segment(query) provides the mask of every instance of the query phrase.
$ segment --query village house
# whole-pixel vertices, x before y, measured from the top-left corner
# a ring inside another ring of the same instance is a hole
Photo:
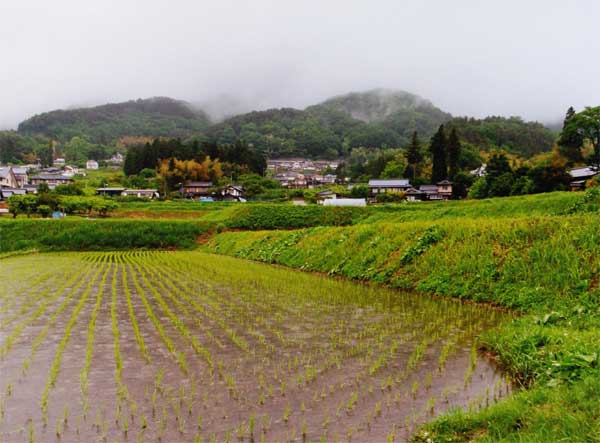
[[[581,190],[585,189],[586,182],[591,179],[600,174],[600,170],[594,167],[590,166],[574,168],[568,171],[571,178],[570,185],[570,189],[573,191]]]
[[[79,173],[79,168],[78,168],[75,166],[70,165],[66,165],[63,169],[63,171],[62,175],[69,177],[73,177],[75,175]]]
[[[53,162],[53,166],[61,166],[61,167],[65,165],[66,163],[65,159],[63,158],[56,158]]]
[[[185,184],[181,186],[180,191],[184,197],[189,198],[204,196],[210,196],[212,193],[213,183],[209,181],[193,181]]]
[[[274,179],[279,182],[282,187],[291,188],[307,188],[307,182],[306,178],[304,174],[298,173],[288,173],[282,174],[277,174]]]
[[[408,179],[371,179],[368,184],[370,193],[374,198],[378,194],[389,192],[405,192],[412,187]]]
[[[18,188],[19,184],[16,176],[12,167],[9,166],[5,167],[0,167],[0,187],[13,188]]]
[[[452,189],[452,182],[451,182],[447,180],[443,180],[437,183],[438,193],[441,197],[442,199],[446,200],[451,199],[453,190]]]
[[[97,161],[95,160],[87,160],[86,163],[86,169],[91,170],[97,170],[99,169],[99,165]]]
[[[423,194],[423,200],[441,200],[442,198],[438,191],[438,186],[434,184],[425,184],[419,186],[419,192],[420,190]]]
[[[98,188],[95,192],[99,195],[115,197],[122,195],[122,194],[124,190],[125,192],[126,188],[118,187],[105,187],[101,188]]]
[[[133,197],[151,199],[159,197],[159,193],[157,189],[126,189],[121,192],[121,196],[126,197]]]
[[[13,196],[18,195],[24,195],[27,193],[25,189],[7,188],[0,188],[0,200],[6,200]]]
[[[36,186],[42,183],[46,183],[49,187],[51,189],[58,185],[65,185],[73,182],[73,179],[65,176],[61,174],[41,174],[41,175],[30,177],[31,184]]]
[[[405,191],[406,200],[410,202],[413,202],[422,201],[426,199],[426,195],[424,191],[410,187],[407,191]]]
[[[223,200],[225,200],[245,202],[243,186],[239,185],[235,185],[231,184],[224,188],[221,192],[221,196]]]
[[[12,167],[17,183],[17,187],[21,188],[27,184],[28,182],[28,173],[27,175],[28,169],[25,167]]]
[[[107,163],[115,165],[122,165],[124,161],[124,158],[122,154],[120,153],[116,153],[107,160]]]
[[[326,200],[334,200],[340,198],[339,194],[331,190],[327,189],[317,193],[316,195],[316,199],[318,204],[324,204],[325,199]]]

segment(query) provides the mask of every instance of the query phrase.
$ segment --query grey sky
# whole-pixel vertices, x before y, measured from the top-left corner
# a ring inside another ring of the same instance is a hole
[[[303,107],[336,94],[379,87],[401,89],[419,94],[454,115],[521,115],[527,119],[550,120],[560,119],[568,106],[600,105],[600,40],[597,36],[600,2],[593,0],[507,0],[491,2],[480,0],[383,0],[221,1],[191,0],[0,0],[0,127],[12,127],[30,115],[52,109],[154,96],[167,96],[197,102],[228,96],[241,100],[243,109],[286,106]]]

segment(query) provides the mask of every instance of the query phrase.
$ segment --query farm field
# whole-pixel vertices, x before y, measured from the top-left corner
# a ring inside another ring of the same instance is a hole
[[[510,393],[511,384],[489,358],[477,352],[476,336],[509,320],[511,316],[499,310],[334,279],[201,252],[132,251],[34,254],[4,258],[1,263],[0,309],[0,441],[26,441],[282,441],[405,441],[419,425],[455,405],[476,412]]]

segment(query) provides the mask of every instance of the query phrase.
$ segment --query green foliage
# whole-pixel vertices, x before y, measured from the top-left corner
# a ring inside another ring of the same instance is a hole
[[[549,151],[552,147],[555,137],[551,130],[536,122],[526,122],[517,116],[508,118],[496,116],[492,116],[481,119],[462,117],[453,118],[447,126],[458,130],[462,140],[473,145],[482,150],[503,149],[513,153],[528,157],[544,151]]]
[[[564,166],[552,163],[538,165],[532,168],[523,167],[513,171],[505,154],[501,153],[493,153],[487,164],[485,176],[476,180],[468,194],[470,198],[502,197],[512,195],[521,195],[531,193],[538,193],[567,190],[570,182],[570,177]]]
[[[570,164],[578,163],[583,161],[581,149],[585,139],[575,125],[569,125],[570,119],[576,115],[576,113],[573,107],[569,107],[566,114],[563,124],[563,126],[558,142],[560,153],[566,158]]]
[[[588,140],[591,144],[594,151],[589,162],[596,166],[600,166],[600,106],[597,107],[588,107],[584,110],[568,116],[565,123],[561,136],[561,141],[571,145],[579,141]]]
[[[451,116],[420,97],[403,91],[377,89],[359,93],[351,93],[331,98],[320,104],[307,108],[308,112],[318,115],[327,121],[342,121],[349,118],[357,119],[352,131],[345,137],[350,147],[389,147],[408,144],[412,135],[416,131],[427,137],[433,134],[439,125],[449,120]]]
[[[199,223],[176,221],[138,220],[86,220],[82,219],[62,220],[22,219],[24,220],[0,220],[0,252],[5,252],[23,249],[37,249],[41,251],[96,250],[121,250],[141,248],[149,249],[162,248],[190,248],[195,245],[196,237],[206,230],[206,226]]]
[[[31,136],[17,133],[16,131],[0,131],[0,163],[4,164],[17,163],[30,163],[35,161],[36,154],[48,152],[48,147],[49,141],[46,137],[38,135]],[[41,163],[48,164],[48,159],[44,158]],[[50,157],[50,164],[52,160]]]
[[[413,261],[417,257],[421,255],[431,247],[442,239],[444,235],[444,231],[437,226],[429,226],[417,240],[415,244],[407,249],[402,255],[400,259],[400,264],[405,265]]]
[[[330,99],[320,104],[310,107],[303,111],[287,108],[248,113],[231,118],[220,124],[211,127],[208,132],[211,140],[218,145],[233,143],[236,138],[240,138],[251,144],[260,152],[270,157],[297,156],[332,158],[347,154],[349,150],[360,147],[373,148],[388,148],[408,143],[413,132],[418,131],[428,136],[442,123],[450,119],[450,115],[443,112],[428,102],[414,95],[400,91],[375,90],[362,93],[354,93]]]
[[[290,229],[317,226],[340,226],[352,224],[368,215],[370,208],[360,207],[330,207],[318,205],[297,206],[286,204],[253,204],[232,206],[224,210],[203,216],[203,221],[214,223],[224,223],[228,228],[253,230],[262,229]]]
[[[593,441],[598,432],[598,413],[600,369],[598,346],[600,323],[597,278],[600,253],[599,193],[593,188],[585,194],[561,193],[467,202],[449,202],[423,209],[408,205],[406,210],[415,213],[403,214],[402,208],[390,208],[377,212],[357,225],[343,228],[317,228],[288,232],[233,232],[219,234],[206,247],[212,251],[304,269],[383,283],[439,295],[495,304],[522,311],[521,317],[483,335],[481,341],[519,385],[530,389],[491,407],[469,412],[458,411],[438,419],[416,435],[416,441],[456,442],[483,441]],[[435,225],[428,221],[407,222],[406,219],[435,220]],[[578,215],[565,215],[570,209]],[[389,222],[373,223],[378,218]]]
[[[432,158],[432,168],[431,181],[433,184],[448,178],[448,166],[447,168],[448,152],[447,139],[445,133],[443,124],[438,129],[438,130],[434,135],[431,140],[429,148]]]
[[[377,203],[398,203],[404,201],[406,196],[405,192],[389,191],[390,192],[380,193],[376,195],[376,199]]]
[[[203,113],[193,111],[187,103],[167,98],[159,98],[131,101],[122,103],[110,104],[94,107],[69,110],[58,110],[37,115],[19,124],[19,133],[26,134],[41,134],[63,142],[71,141],[75,137],[79,137],[93,143],[110,143],[124,136],[146,136],[185,137],[204,130],[208,127],[209,123],[207,116]],[[76,149],[72,154],[79,156]]]

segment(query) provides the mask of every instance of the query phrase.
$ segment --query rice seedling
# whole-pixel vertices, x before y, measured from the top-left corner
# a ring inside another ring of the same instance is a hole
[[[410,393],[411,380],[418,380],[415,398],[444,382],[444,376],[433,377],[439,370],[439,357],[429,355],[442,348],[452,330],[458,343],[470,343],[483,326],[476,311],[426,299],[422,300],[384,290],[246,263],[235,267],[233,259],[189,252],[158,252],[138,251],[129,253],[85,254],[77,273],[86,272],[64,289],[64,298],[74,289],[73,303],[78,306],[91,278],[95,276],[85,309],[89,321],[76,330],[84,332],[79,342],[82,358],[79,382],[84,415],[95,395],[106,399],[116,410],[97,418],[93,425],[94,439],[111,439],[118,430],[124,435],[135,432],[133,439],[170,441],[183,438],[191,441],[204,435],[207,440],[243,439],[276,441],[290,439],[307,441],[329,429],[329,437],[363,441],[369,428],[376,438],[385,439],[383,428],[392,420],[400,421],[406,414],[400,392]],[[94,377],[103,375],[91,360],[97,349],[108,350],[116,391],[100,392]],[[61,437],[64,441],[75,434],[62,423]],[[444,360],[448,362],[462,349],[455,345]],[[89,430],[83,427],[79,439],[89,439]],[[68,355],[76,349],[70,346],[62,351]],[[266,411],[279,418],[271,423]],[[46,308],[53,309],[65,298]],[[373,418],[382,423],[372,427]],[[489,390],[491,400],[496,388]]]

